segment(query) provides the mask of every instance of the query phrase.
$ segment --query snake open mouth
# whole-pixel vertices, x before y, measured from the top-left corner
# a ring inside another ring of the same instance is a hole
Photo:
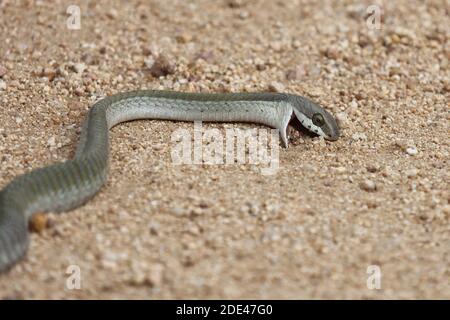
[[[302,134],[312,138],[312,137],[316,137],[319,135],[316,133],[312,132],[312,131],[307,129],[306,127],[301,124],[300,120],[296,117],[294,112],[293,111],[291,118],[291,119],[289,122],[289,126],[291,127]]]
[[[300,132],[300,134],[305,135],[311,138],[313,138],[318,136],[320,135],[316,132],[314,132],[310,129],[309,129],[302,124],[295,114],[295,112],[292,112],[291,118],[289,121],[288,128],[287,128],[289,131],[293,129],[298,132]],[[289,129],[289,127],[292,128],[292,129]]]

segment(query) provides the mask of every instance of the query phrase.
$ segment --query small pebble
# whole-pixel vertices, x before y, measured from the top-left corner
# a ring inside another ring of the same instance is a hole
[[[360,188],[365,191],[369,192],[373,192],[377,190],[377,186],[376,186],[375,182],[374,182],[370,180],[366,179],[360,183]]]
[[[406,148],[406,153],[409,155],[414,156],[418,154],[418,150],[414,147],[410,147]]]
[[[231,8],[238,8],[243,6],[244,4],[244,0],[230,0],[226,1],[227,5]]]
[[[71,68],[71,70],[77,73],[78,74],[82,74],[85,69],[86,69],[86,65],[83,63],[78,63],[74,64]]]
[[[29,226],[30,231],[38,233],[40,233],[45,229],[47,228],[47,215],[44,213],[37,213],[35,214],[34,214],[30,221]]]
[[[83,88],[78,87],[76,88],[75,88],[73,92],[78,96],[82,96],[84,93],[84,92]]]
[[[338,49],[336,47],[332,47],[322,52],[328,58],[334,60],[338,59],[340,57],[340,53]]]
[[[344,126],[346,125],[348,121],[348,117],[347,113],[343,112],[337,112],[335,116],[339,126]]]
[[[239,13],[239,18],[243,20],[247,19],[250,15],[248,11],[243,11]]]
[[[156,144],[152,146],[153,150],[158,151],[159,151],[163,150],[164,146],[163,144]]]
[[[186,211],[183,208],[179,207],[173,207],[175,208],[171,208],[170,213],[174,215],[175,216],[179,217],[184,215]]]
[[[162,76],[166,76],[175,72],[175,69],[169,61],[164,55],[160,55],[154,62],[152,66],[150,68],[150,72],[152,76],[158,78]]]
[[[282,83],[273,81],[268,87],[269,91],[276,92],[283,92],[285,89],[284,85]]]
[[[373,173],[377,172],[381,169],[380,168],[378,165],[372,164],[370,164],[366,166],[366,168],[368,172]]]
[[[160,225],[157,223],[154,222],[149,224],[149,228],[150,234],[154,235],[158,235],[160,229]]]
[[[418,170],[416,169],[409,169],[411,170],[407,170],[405,173],[408,178],[412,178],[417,176],[418,172]]]
[[[350,107],[353,109],[354,109],[358,108],[358,104],[356,100],[352,100],[350,103]]]
[[[106,15],[109,19],[113,20],[117,18],[118,14],[118,11],[114,9],[111,9],[110,11],[106,13]]]
[[[56,144],[56,140],[54,136],[50,137],[47,141],[47,145],[51,147],[54,147]]]
[[[446,216],[450,216],[450,205],[448,204],[446,205],[444,205],[442,209],[442,211]]]
[[[192,41],[193,37],[191,34],[187,33],[183,33],[176,35],[175,38],[176,39],[178,43],[180,43],[184,44],[189,42]]]
[[[304,77],[306,73],[304,69],[304,68],[303,68],[299,66],[293,69],[289,69],[286,73],[286,79],[289,80],[298,80]]]
[[[366,133],[354,133],[352,136],[352,140],[356,141],[360,140],[363,141],[367,139],[366,135],[364,134]]]

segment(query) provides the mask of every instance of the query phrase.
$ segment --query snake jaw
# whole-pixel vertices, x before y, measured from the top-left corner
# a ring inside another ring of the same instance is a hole
[[[282,145],[284,148],[288,148],[288,140],[287,131],[287,127],[285,128],[280,130],[280,134],[282,143]]]
[[[296,95],[288,95],[288,99],[292,106],[296,117],[303,126],[311,132],[323,137],[328,140],[334,141],[338,139],[339,135],[339,128],[335,119],[328,111],[315,102],[305,97]],[[319,122],[316,120],[322,120]]]
[[[287,113],[286,111],[283,117],[280,125],[278,128],[281,139],[281,143],[282,147],[287,148],[288,148],[289,143],[288,142],[288,136],[287,134],[288,126],[294,114],[291,108]]]

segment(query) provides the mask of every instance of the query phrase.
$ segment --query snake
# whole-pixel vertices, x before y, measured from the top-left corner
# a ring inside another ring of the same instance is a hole
[[[137,90],[108,96],[94,103],[89,110],[83,123],[79,141],[73,158],[66,161],[35,169],[16,177],[0,191],[0,273],[7,271],[25,256],[29,245],[29,222],[36,213],[53,212],[57,213],[70,210],[80,206],[93,197],[102,187],[106,181],[109,164],[109,130],[116,125],[123,122],[140,119],[146,119],[182,121],[229,122],[255,123],[278,129],[282,146],[288,147],[287,129],[292,119],[297,119],[301,125],[312,133],[332,141],[337,140],[340,134],[336,120],[329,112],[317,103],[305,97],[295,94],[271,92],[202,93],[166,91],[162,90]]]

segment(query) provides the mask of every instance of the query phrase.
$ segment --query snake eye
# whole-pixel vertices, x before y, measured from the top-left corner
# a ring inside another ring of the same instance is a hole
[[[312,121],[314,125],[321,127],[325,122],[324,118],[323,118],[322,114],[318,113],[315,113],[312,117]]]

